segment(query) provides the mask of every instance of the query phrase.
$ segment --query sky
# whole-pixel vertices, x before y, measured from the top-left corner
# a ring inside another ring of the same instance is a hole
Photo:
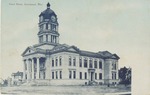
[[[58,19],[59,27],[60,39],[60,43],[65,43],[69,45],[74,45],[82,50],[93,51],[93,52],[104,51],[106,50],[112,53],[116,53],[120,57],[119,64],[119,68],[126,66],[126,67],[130,67],[138,74],[146,76],[150,76],[150,73],[142,73],[145,72],[150,72],[150,4],[150,0],[1,0],[1,11],[2,15],[1,20],[1,65],[1,77],[6,78],[11,75],[12,72],[23,71],[23,66],[22,57],[21,55],[27,47],[38,43],[38,35],[37,37],[38,29],[38,17],[40,13],[46,9],[46,4],[49,2],[51,5],[51,9],[54,10],[57,15]],[[136,76],[133,78],[138,79],[143,78],[140,76]],[[36,4],[34,5],[23,5],[25,4]],[[150,83],[147,84],[150,85]]]

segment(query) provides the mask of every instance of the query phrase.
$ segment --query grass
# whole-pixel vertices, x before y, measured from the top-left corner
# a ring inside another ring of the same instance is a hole
[[[131,92],[131,88],[129,87],[122,86],[114,87],[98,86],[15,86],[13,87],[2,87],[1,90],[2,90],[1,93],[4,94],[9,94],[14,95],[18,94],[21,95],[19,94],[38,95],[103,95],[111,93],[129,92]],[[126,95],[124,94],[123,94],[121,95]]]

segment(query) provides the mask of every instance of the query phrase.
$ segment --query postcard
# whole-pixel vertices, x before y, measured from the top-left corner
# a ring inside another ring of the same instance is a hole
[[[149,1],[145,0],[135,0],[131,1],[125,0],[76,0],[36,0],[2,0],[1,5],[1,74],[0,78],[1,94],[29,94],[38,95],[36,94],[45,95],[47,94],[52,95],[126,95],[150,95],[150,67],[149,61],[150,55],[150,18],[149,20],[150,12]]]

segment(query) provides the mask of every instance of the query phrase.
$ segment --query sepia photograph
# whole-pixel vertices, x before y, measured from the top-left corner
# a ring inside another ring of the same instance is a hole
[[[0,80],[1,94],[8,95],[81,95],[150,95],[150,63],[150,26],[150,9],[148,0],[134,0],[132,1],[126,0],[57,0],[1,0],[1,53],[0,76]]]

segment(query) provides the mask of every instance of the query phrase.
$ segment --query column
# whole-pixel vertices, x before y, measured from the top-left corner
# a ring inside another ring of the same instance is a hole
[[[32,61],[32,79],[34,79],[34,59],[32,59],[31,63]]]
[[[53,42],[53,36],[51,34],[51,42]]]
[[[39,64],[40,59],[41,58],[37,57],[37,70],[36,75],[36,79],[39,79],[39,73],[40,69]]]
[[[27,78],[29,81],[30,77],[30,65],[29,60],[26,60],[27,66]]]
[[[25,70],[26,66],[25,68],[26,64],[26,60],[22,60],[24,61],[23,66],[23,78],[25,81],[26,77],[26,68]]]

